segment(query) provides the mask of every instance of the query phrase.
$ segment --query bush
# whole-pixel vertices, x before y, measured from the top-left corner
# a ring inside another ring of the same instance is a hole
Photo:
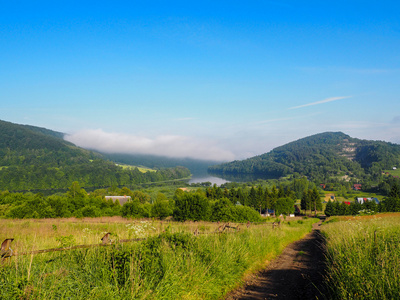
[[[208,199],[204,196],[198,193],[184,193],[181,197],[177,197],[175,203],[175,209],[173,213],[174,220],[181,221],[190,220],[194,221],[207,220],[209,219],[209,215],[210,205]]]

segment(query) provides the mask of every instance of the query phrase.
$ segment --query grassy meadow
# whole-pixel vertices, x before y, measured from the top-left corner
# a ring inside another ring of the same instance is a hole
[[[122,164],[118,164],[118,166],[122,167],[124,169],[133,169],[137,168],[140,172],[144,173],[149,172],[156,172],[156,170],[141,166],[137,166]]]
[[[104,232],[112,232],[116,239],[139,237],[148,237],[144,241],[132,243],[116,243],[112,246],[15,256],[0,268],[0,299],[194,299],[219,299],[230,290],[240,285],[245,276],[259,269],[279,253],[291,242],[299,239],[309,232],[315,219],[297,219],[283,222],[280,227],[273,229],[271,223],[253,224],[248,228],[245,224],[240,225],[241,230],[218,234],[201,234],[195,237],[192,232],[197,229],[201,233],[212,233],[222,224],[202,222],[187,222],[183,223],[151,221],[136,221],[117,218],[96,218],[98,219],[22,220],[0,220],[1,239],[8,237],[16,238],[11,247],[15,252],[60,247],[64,241],[75,245],[82,244],[99,243]]]
[[[384,172],[386,172],[390,174],[391,175],[396,176],[400,176],[400,169],[398,168],[394,170],[392,169],[388,170],[384,170]]]
[[[362,217],[333,217],[321,229],[327,240],[327,275],[326,279],[329,291],[329,299],[398,299],[400,294],[400,213],[388,213]]]

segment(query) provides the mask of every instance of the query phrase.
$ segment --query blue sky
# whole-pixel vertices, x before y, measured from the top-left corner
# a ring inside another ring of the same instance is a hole
[[[264,153],[287,142],[325,131],[342,131],[353,137],[400,143],[400,4],[393,1],[254,1],[148,1],[0,1],[0,119],[16,123],[34,125],[67,133],[69,140],[81,146],[112,152],[144,153],[221,160],[240,159]]]

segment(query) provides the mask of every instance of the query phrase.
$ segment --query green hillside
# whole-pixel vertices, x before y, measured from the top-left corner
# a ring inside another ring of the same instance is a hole
[[[377,141],[360,140],[349,136],[341,132],[326,132],[301,139],[276,148],[267,153],[244,160],[231,162],[210,167],[209,171],[213,173],[228,174],[253,174],[266,175],[276,177],[280,177],[295,173],[295,172],[308,177],[314,180],[324,180],[335,177],[348,179],[355,178],[359,179],[368,177],[372,180],[376,180],[380,177],[383,170],[392,168],[393,166],[400,165],[400,145]]]
[[[74,181],[78,181],[83,187],[95,187],[127,185],[131,185],[146,182],[151,182],[176,179],[190,176],[190,170],[180,167],[165,169],[154,172],[148,172],[144,173],[137,169],[124,169],[106,158],[101,154],[83,149],[63,140],[63,134],[61,133],[38,127],[14,124],[9,122],[0,121],[0,190],[19,190],[65,188],[69,187]]]
[[[120,163],[130,165],[141,166],[153,169],[168,168],[178,166],[182,166],[188,168],[192,174],[201,175],[207,175],[207,168],[220,162],[217,161],[201,160],[189,158],[174,158],[162,156],[149,155],[143,154],[107,154],[103,153],[104,156],[110,160]]]

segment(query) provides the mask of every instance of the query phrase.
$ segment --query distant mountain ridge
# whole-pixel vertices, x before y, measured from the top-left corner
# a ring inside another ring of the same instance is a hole
[[[20,125],[0,120],[0,190],[61,189],[69,187],[74,181],[78,181],[83,187],[95,187],[129,185],[182,178],[190,176],[190,171],[183,167],[178,167],[160,170],[156,172],[143,173],[137,169],[124,169],[108,159],[103,155],[94,151],[82,149],[63,139],[64,134],[62,133],[43,128],[27,125]]]
[[[322,180],[333,177],[347,176],[357,178],[362,178],[366,176],[370,176],[375,177],[380,175],[382,170],[391,168],[400,165],[400,145],[379,141],[372,141],[353,138],[348,135],[341,132],[325,132],[297,140],[276,148],[267,153],[244,160],[216,165],[209,168],[210,172],[220,174],[256,174],[280,177],[295,173],[301,174],[313,179],[318,179]]]

